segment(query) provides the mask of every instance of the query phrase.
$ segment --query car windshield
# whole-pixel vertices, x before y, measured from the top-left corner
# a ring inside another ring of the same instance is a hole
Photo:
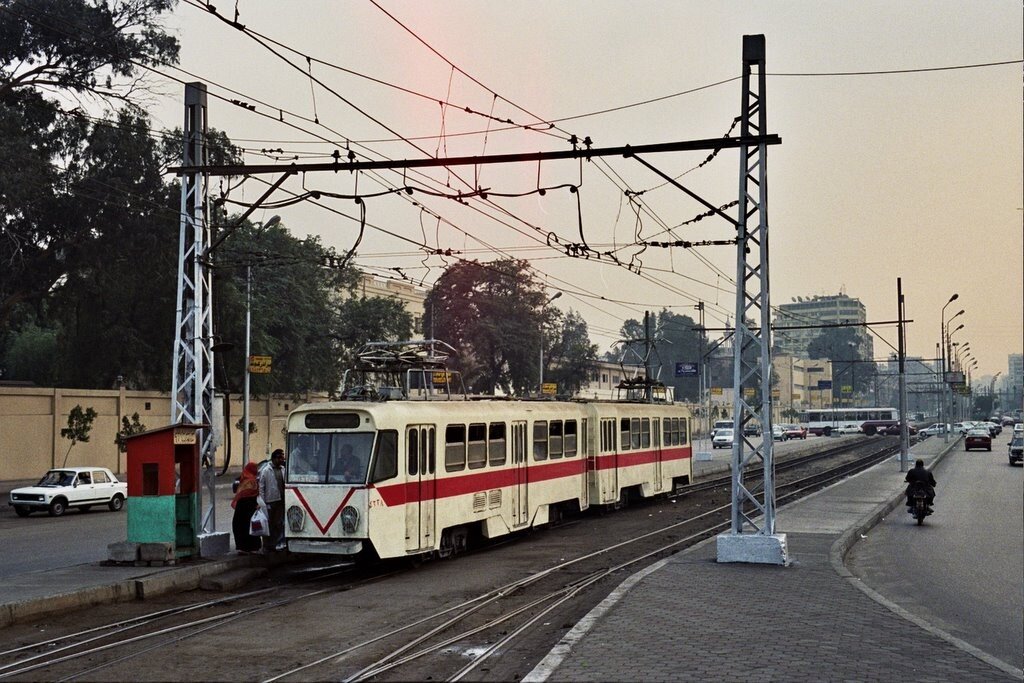
[[[75,478],[75,471],[51,470],[39,481],[38,486],[45,487],[71,486]]]

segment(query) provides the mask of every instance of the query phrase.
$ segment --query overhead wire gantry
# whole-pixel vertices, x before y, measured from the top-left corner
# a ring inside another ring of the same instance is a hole
[[[186,84],[185,149],[182,166],[168,169],[183,176],[176,328],[172,388],[172,421],[212,425],[213,381],[212,285],[211,281],[212,251],[289,177],[300,173],[406,169],[534,162],[614,156],[633,159],[735,227],[737,256],[734,420],[739,435],[743,424],[757,419],[769,434],[771,413],[766,147],[782,143],[778,135],[767,134],[764,101],[764,35],[743,36],[743,93],[740,136],[607,148],[593,148],[588,140],[562,151],[377,161],[342,160],[339,154],[330,162],[251,165],[208,165],[204,145],[207,119],[205,85],[197,83]],[[775,562],[778,556],[785,563],[785,542],[774,533],[774,500],[772,440],[768,439],[756,447],[743,438],[736,440],[733,451],[733,511],[731,532],[719,540],[719,561]],[[643,159],[649,154],[739,148],[741,156],[738,217],[734,218]],[[209,220],[206,183],[210,176],[249,176],[279,173],[277,181],[240,217],[214,237]],[[213,499],[213,445],[209,429],[203,431],[201,455],[211,508],[203,517],[203,531],[214,534]],[[749,486],[744,480],[742,466],[757,456],[764,463],[764,485]],[[761,404],[748,403],[741,388],[753,384],[760,388]],[[759,324],[747,325],[747,316],[758,311]],[[465,196],[482,196],[480,187]],[[781,553],[761,550],[773,547]]]

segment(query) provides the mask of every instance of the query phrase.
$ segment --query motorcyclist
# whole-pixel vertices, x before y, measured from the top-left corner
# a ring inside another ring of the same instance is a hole
[[[924,467],[924,463],[922,459],[917,459],[914,468],[907,472],[905,479],[907,483],[906,494],[906,501],[908,512],[913,512],[913,505],[912,496],[915,490],[919,487],[923,487],[926,493],[926,504],[930,512],[934,501],[936,481],[932,473]]]

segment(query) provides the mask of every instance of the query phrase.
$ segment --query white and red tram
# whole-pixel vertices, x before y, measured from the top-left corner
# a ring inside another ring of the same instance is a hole
[[[362,552],[388,558],[460,551],[472,535],[493,538],[556,520],[563,511],[585,510],[592,505],[617,505],[629,496],[646,497],[669,493],[691,480],[690,414],[685,407],[668,403],[523,401],[501,399],[472,401],[347,401],[302,405],[289,415],[287,429],[286,537],[290,551],[352,555]]]

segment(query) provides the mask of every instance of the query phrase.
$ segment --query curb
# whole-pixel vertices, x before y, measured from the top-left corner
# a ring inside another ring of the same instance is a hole
[[[117,581],[111,584],[92,586],[65,593],[0,605],[0,628],[50,614],[69,611],[97,605],[148,599],[171,593],[198,589],[204,578],[234,569],[254,567],[257,563],[254,557],[239,556],[221,559],[193,566],[181,566],[141,577]]]

